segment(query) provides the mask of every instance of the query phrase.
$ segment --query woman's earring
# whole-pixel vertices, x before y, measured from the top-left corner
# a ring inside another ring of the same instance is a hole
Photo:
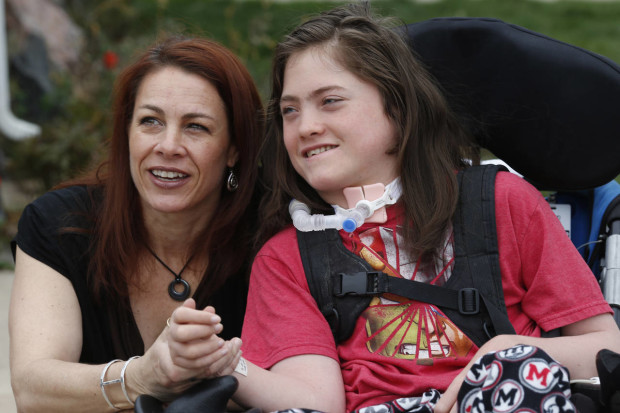
[[[237,190],[238,186],[238,181],[232,169],[230,169],[229,174],[227,180],[227,189],[229,192],[233,192]]]

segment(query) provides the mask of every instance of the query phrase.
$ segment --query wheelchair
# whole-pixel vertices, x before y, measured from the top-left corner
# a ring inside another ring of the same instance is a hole
[[[620,325],[620,184],[614,180],[620,173],[620,67],[605,57],[512,24],[489,18],[436,18],[396,28],[406,31],[412,50],[435,77],[457,113],[475,138],[477,144],[490,152],[544,193],[570,237],[600,282],[605,297],[614,310],[616,322]],[[591,411],[620,412],[620,355],[604,350],[596,358],[601,383],[577,383],[573,389],[594,401]],[[166,409],[165,413],[223,411],[208,403],[207,393],[219,394],[220,402],[236,390],[235,382],[229,378],[219,378],[210,381],[187,397],[183,395]],[[137,413],[156,413],[164,411],[159,403],[141,395],[136,405]],[[212,389],[219,387],[223,389],[221,393]]]

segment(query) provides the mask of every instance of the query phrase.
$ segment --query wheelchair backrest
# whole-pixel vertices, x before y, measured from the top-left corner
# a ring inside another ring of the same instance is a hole
[[[412,49],[427,66],[440,83],[456,110],[467,124],[480,145],[504,161],[541,190],[573,190],[590,189],[606,184],[620,174],[620,115],[620,66],[607,58],[583,49],[496,19],[482,18],[437,18],[405,25]]]
[[[587,261],[597,260],[595,244],[608,225],[603,219],[606,211],[620,194],[620,185],[613,180],[620,174],[620,77],[620,66],[606,57],[500,20],[488,18],[448,18],[431,19],[405,26],[412,50],[426,65],[442,86],[450,101],[481,147],[486,148],[539,189],[553,192],[549,199],[574,243]],[[598,267],[590,262],[595,273]]]

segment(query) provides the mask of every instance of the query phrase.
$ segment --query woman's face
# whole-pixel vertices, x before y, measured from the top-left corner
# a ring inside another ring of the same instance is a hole
[[[129,129],[130,168],[133,181],[139,193],[146,215],[151,211],[170,213],[189,212],[203,217],[210,216],[218,205],[226,168],[234,165],[237,159],[237,150],[230,142],[227,117],[224,103],[213,85],[201,77],[175,67],[166,67],[149,74],[144,78],[137,92],[133,116]]]
[[[376,86],[360,79],[334,61],[323,49],[311,48],[292,55],[286,65],[280,107],[282,114],[284,143],[295,170],[329,203],[347,207],[342,192],[342,188],[380,183],[387,184],[398,176],[397,156],[386,152],[393,149],[396,143],[396,130],[384,111],[382,98]]]

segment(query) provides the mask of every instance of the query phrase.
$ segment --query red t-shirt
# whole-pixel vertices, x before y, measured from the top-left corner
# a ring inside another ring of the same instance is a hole
[[[298,249],[295,228],[289,227],[272,238],[259,252],[253,265],[248,302],[242,335],[244,357],[263,368],[268,368],[288,357],[305,354],[325,355],[340,362],[345,387],[347,411],[409,396],[416,396],[431,388],[444,391],[477,350],[476,345],[434,306],[394,297],[375,299],[359,317],[353,335],[336,347],[330,330],[309,291]],[[515,175],[499,172],[496,181],[496,218],[503,288],[509,318],[518,334],[540,336],[541,329],[550,330],[599,314],[611,311],[593,275],[569,239],[560,223],[537,190]],[[381,224],[365,224],[352,235],[341,232],[345,246],[370,262],[373,267],[394,275],[442,285],[451,274],[452,245],[448,236],[442,259],[423,268],[399,249],[399,230],[402,210],[396,205],[388,208],[388,222]]]

